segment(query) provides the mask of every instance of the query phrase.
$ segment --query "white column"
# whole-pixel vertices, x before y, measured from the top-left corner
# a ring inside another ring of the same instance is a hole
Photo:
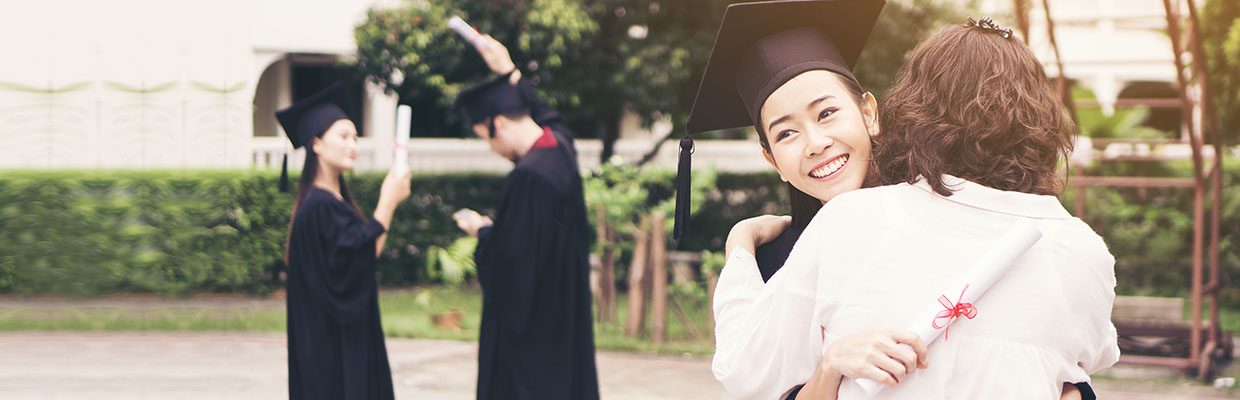
[[[1100,74],[1095,77],[1094,81],[1093,90],[1104,115],[1112,115],[1115,110],[1115,106],[1120,89],[1120,83],[1114,74]]]
[[[364,137],[373,144],[374,153],[370,165],[359,165],[360,169],[365,170],[381,171],[386,169],[393,163],[392,152],[394,146],[396,118],[396,110],[398,103],[398,96],[386,94],[379,85],[368,82],[365,85],[365,101],[363,109],[363,118],[365,127]]]

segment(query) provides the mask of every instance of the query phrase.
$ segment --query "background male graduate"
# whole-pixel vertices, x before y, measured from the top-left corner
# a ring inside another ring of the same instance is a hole
[[[456,105],[465,109],[475,134],[489,144],[493,151],[515,162],[515,167],[503,182],[494,222],[468,209],[458,213],[458,226],[480,240],[475,256],[484,296],[479,348],[478,399],[563,399],[586,400],[599,398],[595,363],[588,261],[590,232],[572,137],[559,116],[537,94],[531,82],[515,68],[505,46],[489,37],[479,49],[491,70],[500,76],[462,92]]]

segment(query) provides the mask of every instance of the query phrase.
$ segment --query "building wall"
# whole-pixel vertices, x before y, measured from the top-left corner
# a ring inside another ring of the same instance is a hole
[[[254,166],[254,132],[282,140],[283,133],[270,117],[275,109],[292,104],[288,92],[288,54],[319,54],[333,59],[353,54],[352,30],[369,6],[391,3],[386,1],[348,0],[226,0],[203,2],[148,0],[120,0],[104,2],[81,0],[53,0],[7,4],[0,16],[0,53],[6,56],[0,67],[0,168],[240,168]],[[394,107],[394,100],[367,94],[367,106]],[[383,129],[393,129],[382,121],[365,125],[377,132],[368,136],[380,140]],[[361,118],[383,120],[388,111],[366,111]]]
[[[205,2],[154,0],[46,0],[6,4],[0,19],[0,109],[0,168],[278,168],[281,157],[289,152],[294,169],[300,166],[301,151],[292,152],[272,112],[292,103],[290,84],[292,64],[298,59],[318,58],[332,62],[354,54],[352,28],[363,20],[367,7],[396,5],[400,0],[221,0]],[[1161,0],[1050,0],[1067,75],[1097,93],[1100,106],[1109,113],[1120,93],[1134,82],[1175,82]],[[419,140],[414,142],[413,166],[428,170],[504,170],[509,164],[477,141]],[[383,170],[390,162],[396,99],[368,86],[364,94],[362,153],[358,162],[361,170]],[[740,142],[698,143],[713,150],[697,152],[694,167],[714,166],[726,170],[766,170],[756,148]],[[627,160],[639,157],[671,127],[665,121],[647,129],[631,114],[623,122],[618,154]],[[1058,75],[1038,0],[1032,0],[1031,45],[1052,75]],[[1012,0],[981,0],[981,11],[1010,25]],[[596,164],[600,143],[579,140],[583,167]],[[670,168],[675,166],[675,144],[665,145],[656,163]]]
[[[1100,107],[1108,114],[1112,112],[1120,92],[1130,84],[1144,81],[1163,82],[1173,86],[1176,78],[1170,40],[1165,33],[1166,23],[1162,0],[1049,0],[1051,15],[1054,21],[1056,39],[1064,65],[1064,74],[1095,93]],[[1060,74],[1047,32],[1046,19],[1041,0],[1027,0],[1032,6],[1030,14],[1030,45],[1044,65],[1049,75],[1056,76]],[[979,5],[983,13],[995,15],[998,23],[1017,31],[1012,0],[983,0]]]

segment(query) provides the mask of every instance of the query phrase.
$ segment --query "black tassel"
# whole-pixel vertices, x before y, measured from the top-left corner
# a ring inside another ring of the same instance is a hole
[[[673,235],[674,241],[687,236],[689,225],[689,218],[691,213],[690,206],[691,168],[691,157],[695,149],[693,141],[687,133],[680,143],[678,168],[676,182],[676,201],[675,206]]]
[[[283,156],[282,169],[280,179],[278,185],[279,191],[282,193],[288,193],[289,186],[288,169],[288,156],[287,151]]]

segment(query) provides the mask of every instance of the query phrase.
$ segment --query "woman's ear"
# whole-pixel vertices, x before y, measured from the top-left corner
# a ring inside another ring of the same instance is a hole
[[[876,136],[880,134],[881,128],[879,121],[878,107],[877,104],[876,99],[872,93],[867,92],[863,94],[863,107],[862,111],[867,130],[871,136]]]
[[[779,173],[781,181],[788,182],[788,181],[779,169],[770,151],[765,148],[760,148],[764,159]]]
[[[321,150],[322,140],[320,137],[316,137],[312,139],[312,142],[310,146],[313,151],[317,154],[322,154]]]

